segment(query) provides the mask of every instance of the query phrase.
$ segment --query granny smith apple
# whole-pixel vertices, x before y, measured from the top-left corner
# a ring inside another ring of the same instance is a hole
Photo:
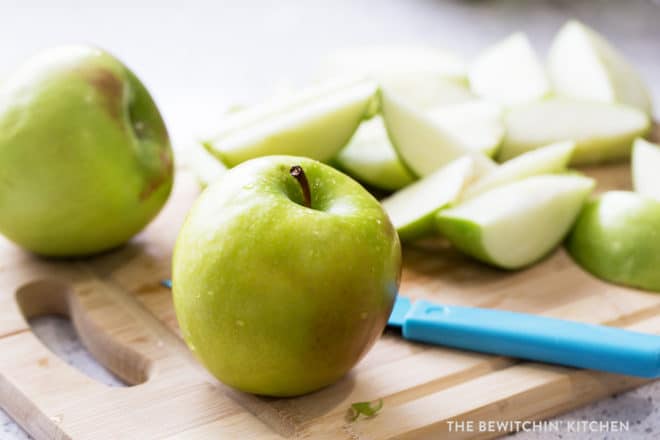
[[[623,55],[594,30],[577,21],[569,21],[561,29],[556,36],[549,51],[548,62],[548,71],[554,88],[557,94],[573,98],[593,100],[612,103],[618,102],[636,107],[648,115],[652,113],[652,101],[647,87],[639,74]]]
[[[569,162],[575,148],[575,143],[571,141],[566,141],[553,144],[534,150],[528,152],[516,157],[504,163],[472,184],[467,187],[461,199],[466,200],[501,185],[514,182],[531,176],[555,173],[566,171]]]
[[[412,106],[399,96],[384,87],[381,91],[381,113],[390,139],[394,148],[404,165],[414,174],[421,177],[432,173],[458,158],[466,155],[474,158],[477,165],[481,170],[491,170],[496,167],[495,163],[484,155],[466,146],[454,134],[433,120],[431,116]]]
[[[228,115],[216,136],[204,143],[205,147],[228,166],[232,167],[247,160],[261,156],[279,154],[294,154],[325,161],[334,157],[348,142],[362,120],[373,116],[376,108],[378,87],[375,82],[368,80],[351,80],[349,81],[337,81],[313,87],[297,93],[288,94],[283,97]]]
[[[590,164],[623,159],[629,157],[634,139],[647,133],[650,129],[650,120],[647,115],[633,107],[592,101],[581,101],[563,98],[554,98],[520,105],[510,109],[505,116],[506,134],[498,155],[499,160],[504,161],[530,150],[555,142],[567,140],[575,140],[576,146],[571,163],[575,165],[580,164]]]
[[[221,381],[246,392],[276,396],[292,396],[310,392],[335,382],[359,360],[378,338],[386,323],[398,288],[401,266],[401,247],[395,230],[379,202],[351,178],[328,166],[307,158],[284,156],[269,156],[248,161],[230,170],[203,192],[192,208],[178,236],[173,257],[173,294],[175,310],[185,340],[204,365]]]
[[[434,122],[439,125],[448,133],[457,139],[463,145],[469,149],[490,157],[495,155],[504,137],[504,128],[502,107],[494,103],[483,100],[474,99],[451,105],[445,105],[432,108],[427,113]]]
[[[320,76],[323,78],[361,76],[370,76],[384,83],[401,78],[411,78],[419,82],[433,81],[436,77],[459,83],[465,83],[466,68],[464,61],[456,55],[448,51],[427,46],[390,45],[392,46],[367,46],[339,49],[329,54],[321,63]]]
[[[382,200],[383,207],[388,214],[402,241],[412,241],[423,236],[430,235],[435,231],[435,224],[434,214],[458,199],[464,189],[475,176],[475,164],[473,159],[467,156],[458,159],[433,173]]]
[[[594,180],[585,177],[569,175],[545,175],[532,177],[493,189],[454,207],[440,211],[437,215],[437,224],[439,232],[461,251],[483,262],[505,269],[518,269],[529,265],[541,259],[559,245],[570,229],[594,186]]]
[[[632,162],[632,171],[633,183],[635,191],[642,194],[660,201],[660,145],[652,143],[640,138],[636,140],[633,147]]]
[[[567,241],[567,248],[575,260],[585,269],[598,277],[616,283],[660,292],[660,216],[660,202],[642,195],[631,192],[615,191],[605,193],[598,198],[587,203]]]
[[[505,105],[510,105],[535,100],[547,96],[550,92],[550,86],[544,69],[526,35],[519,32],[508,37],[482,52],[476,59],[469,69],[469,80],[471,89],[478,95]]]
[[[341,150],[335,161],[340,168],[358,180],[374,187],[386,190],[397,190],[411,183],[414,179],[410,172],[404,167],[392,147],[380,116],[375,116],[371,120],[363,122],[346,147]]]
[[[30,251],[49,256],[75,256],[92,254],[113,248],[125,242],[142,229],[159,211],[167,199],[172,185],[173,161],[168,133],[157,108],[147,90],[131,71],[113,56],[97,48],[86,46],[64,46],[43,52],[25,63],[2,82],[0,93],[0,233]]]

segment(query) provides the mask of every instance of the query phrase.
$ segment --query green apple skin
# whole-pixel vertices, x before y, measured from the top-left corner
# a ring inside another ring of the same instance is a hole
[[[288,156],[269,156],[248,161],[230,170],[205,190],[193,206],[178,237],[173,258],[173,294],[175,310],[185,341],[212,374],[226,384],[250,393],[275,396],[294,396],[314,391],[335,382],[354,366],[378,338],[385,326],[397,292],[401,267],[401,248],[396,232],[378,201],[351,178],[332,168],[311,159]],[[302,188],[289,172],[293,165],[302,166],[311,187],[311,209],[303,205]]]
[[[660,292],[660,202],[632,192],[620,191],[611,191],[586,204],[577,221],[567,241],[567,248],[577,263],[595,276],[614,283]]]
[[[30,251],[47,256],[71,257],[97,253],[119,246],[138,232],[157,214],[169,196],[173,177],[173,158],[167,130],[157,108],[148,92],[132,72],[118,60],[100,49],[84,46],[64,46],[47,51],[30,60],[5,80],[0,92],[0,231],[9,239]]]

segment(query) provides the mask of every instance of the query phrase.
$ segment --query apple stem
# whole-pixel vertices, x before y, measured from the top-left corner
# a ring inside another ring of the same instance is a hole
[[[309,183],[302,167],[298,165],[295,165],[290,168],[290,173],[298,182],[301,187],[303,195],[303,202],[305,207],[311,208],[311,194],[310,190]]]

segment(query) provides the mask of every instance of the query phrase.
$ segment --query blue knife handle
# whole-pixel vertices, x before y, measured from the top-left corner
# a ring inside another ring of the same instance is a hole
[[[406,315],[402,328],[403,336],[407,339],[518,358],[629,375],[652,378],[660,376],[660,336],[628,331],[616,328],[562,320],[526,314],[498,310],[438,305],[421,300],[414,303]]]

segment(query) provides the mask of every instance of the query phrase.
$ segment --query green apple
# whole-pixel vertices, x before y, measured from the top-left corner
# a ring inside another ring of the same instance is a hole
[[[487,101],[474,99],[465,102],[433,108],[427,112],[431,119],[470,150],[476,151],[490,157],[495,155],[504,137],[503,115],[501,106]]]
[[[185,162],[181,166],[189,169],[195,176],[198,182],[203,189],[212,183],[225,173],[227,169],[216,157],[212,155],[200,144],[194,143],[185,153]]]
[[[374,187],[392,191],[397,190],[411,183],[414,179],[410,173],[402,164],[392,147],[380,116],[376,116],[370,120],[362,123],[347,146],[341,150],[335,161],[340,168],[358,180]]]
[[[647,115],[635,108],[623,105],[555,98],[521,105],[511,109],[505,115],[506,135],[498,155],[499,160],[503,161],[544,145],[560,141],[571,140],[577,142],[571,163],[575,165],[597,163],[621,159],[629,157],[632,143],[636,137],[645,135],[650,129],[650,121]]]
[[[560,30],[554,40],[549,51],[548,62],[548,71],[556,93],[563,96],[580,99],[594,100],[611,103],[616,102],[636,107],[648,115],[652,114],[652,102],[649,91],[639,74],[618,50],[611,45],[600,35],[583,24],[576,21],[569,21]]]
[[[558,245],[569,231],[586,199],[594,187],[594,180],[585,177],[569,175],[546,175],[532,177],[493,189],[452,208],[440,211],[437,217],[438,231],[460,250],[479,260],[504,269],[518,269],[529,265],[544,257]]]
[[[660,201],[660,145],[654,144],[640,138],[635,141],[633,148],[632,161],[632,173],[634,190],[639,193]]]
[[[550,86],[543,67],[525,34],[518,32],[497,43],[480,54],[469,69],[469,77],[470,87],[477,95],[504,105],[510,105],[540,99],[550,94]]]
[[[379,202],[351,178],[328,166],[307,158],[284,156],[271,156],[252,160],[230,170],[203,192],[192,208],[178,236],[173,257],[173,300],[182,335],[191,349],[211,372],[224,383],[250,393],[277,396],[291,396],[307,393],[333,383],[345,374],[377,340],[385,326],[398,288],[401,266],[401,247],[395,230]]]
[[[25,63],[3,81],[0,91],[0,229],[6,237],[30,251],[49,256],[75,256],[93,254],[119,246],[138,232],[157,214],[168,198],[172,186],[173,160],[168,133],[157,108],[147,90],[130,70],[114,57],[97,48],[85,46],[64,46],[43,52]]]
[[[575,143],[571,141],[560,142],[527,152],[504,163],[494,170],[476,181],[466,189],[462,197],[463,200],[474,197],[495,187],[514,182],[531,176],[555,173],[566,171],[569,162],[575,148]]]
[[[567,247],[571,255],[582,267],[596,276],[612,282],[660,292],[660,207],[660,202],[632,192],[614,191],[605,193],[598,198],[587,203],[567,241]]]
[[[422,82],[436,78],[441,78],[460,83],[465,82],[466,69],[465,64],[459,57],[450,52],[426,46],[410,46],[395,45],[391,46],[368,46],[339,49],[328,55],[321,63],[321,78],[361,76],[372,76],[380,82],[386,82],[403,78],[412,78],[416,81]]]
[[[467,147],[454,135],[433,120],[431,116],[413,107],[398,96],[384,87],[381,91],[381,111],[384,123],[393,146],[399,157],[407,168],[414,174],[418,176],[425,176],[432,173],[458,158],[466,155],[474,158],[479,169],[487,171],[494,169],[496,165],[486,156]]]
[[[433,173],[395,193],[382,201],[383,207],[388,214],[402,241],[412,241],[423,236],[432,234],[435,229],[435,223],[434,214],[458,199],[462,191],[475,176],[475,167],[474,160],[468,156],[458,159]]]
[[[373,115],[377,101],[377,84],[369,80],[352,80],[335,82],[318,86],[228,115],[217,135],[203,145],[229,168],[255,157],[277,154],[289,154],[300,155],[323,161],[333,158],[348,142],[362,120]]]

